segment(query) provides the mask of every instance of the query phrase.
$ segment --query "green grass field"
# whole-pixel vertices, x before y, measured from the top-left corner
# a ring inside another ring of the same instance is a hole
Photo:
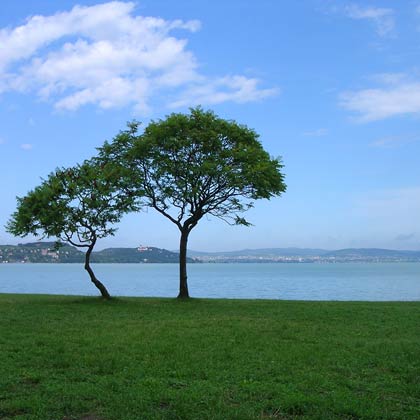
[[[420,419],[420,302],[394,303],[258,301],[244,300],[202,300],[179,301],[175,299],[123,298],[105,302],[96,298],[22,295],[0,295],[0,419],[84,420],[139,419],[275,419],[309,418],[322,419]]]

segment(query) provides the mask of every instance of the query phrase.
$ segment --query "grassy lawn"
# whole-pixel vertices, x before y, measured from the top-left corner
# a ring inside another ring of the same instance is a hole
[[[340,419],[420,419],[420,303],[309,302],[193,299],[187,302],[171,299],[122,298],[106,303],[96,298],[22,295],[0,295],[0,419],[80,420],[143,419],[289,419],[293,418]]]

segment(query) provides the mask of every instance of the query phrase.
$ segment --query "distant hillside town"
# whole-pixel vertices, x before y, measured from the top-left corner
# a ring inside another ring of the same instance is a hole
[[[248,249],[237,251],[208,253],[189,250],[188,263],[321,263],[370,262],[420,262],[420,251],[405,251],[370,248],[330,250],[301,248],[270,248],[266,249]],[[0,245],[0,263],[84,263],[84,253],[77,248],[63,243],[58,248],[55,242],[37,242],[17,245]],[[136,248],[109,248],[92,253],[92,263],[179,263],[179,253],[164,249],[140,245]]]
[[[75,247],[68,245],[62,245],[57,247],[55,242],[37,242],[17,245],[0,245],[0,263],[84,263],[84,253]],[[137,248],[112,248],[106,249],[92,253],[91,262],[94,263],[178,263],[179,257],[177,253],[154,247],[140,246]],[[190,258],[188,262],[192,263],[196,261]]]
[[[239,251],[226,252],[206,253],[192,251],[188,254],[202,262],[225,263],[239,262],[260,263],[335,263],[358,262],[420,262],[420,251],[405,251],[370,248],[356,248],[336,250],[335,251],[319,249],[297,248],[272,248],[268,249],[247,249]]]

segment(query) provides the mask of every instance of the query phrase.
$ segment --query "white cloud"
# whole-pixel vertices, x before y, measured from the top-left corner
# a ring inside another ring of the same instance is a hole
[[[376,31],[379,36],[386,36],[390,35],[393,31],[395,26],[394,17],[394,13],[393,9],[387,8],[382,8],[361,6],[354,4],[350,4],[344,8],[345,14],[350,18],[358,20],[366,20],[370,21],[374,24]]]
[[[340,97],[340,102],[343,107],[359,115],[357,118],[360,122],[366,122],[385,119],[394,116],[410,114],[420,114],[420,81],[415,80],[411,80],[398,74],[398,77],[387,76],[382,78],[384,85],[377,88],[362,89],[357,91],[350,91],[342,93]]]
[[[274,89],[258,89],[257,80],[239,76],[210,79],[200,73],[195,55],[187,49],[187,40],[178,38],[171,33],[175,30],[195,32],[200,29],[200,22],[176,20],[170,21],[159,18],[138,16],[134,15],[135,4],[131,2],[112,1],[94,6],[76,6],[68,12],[60,12],[50,16],[34,16],[18,27],[0,29],[0,93],[5,91],[34,92],[41,98],[53,102],[56,109],[75,110],[84,105],[92,104],[104,109],[132,105],[138,112],[147,112],[153,99],[166,88],[165,97],[172,96],[171,106],[192,105],[187,99],[199,99],[202,105],[231,101],[238,103],[259,100],[274,93]]]
[[[5,140],[4,139],[0,137],[0,145],[5,144]]]
[[[25,151],[31,150],[33,149],[33,145],[28,143],[24,143],[26,144],[21,144],[20,147],[22,150],[27,150]]]

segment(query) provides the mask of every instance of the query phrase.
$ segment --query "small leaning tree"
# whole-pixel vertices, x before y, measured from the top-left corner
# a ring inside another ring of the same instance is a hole
[[[52,173],[37,187],[22,198],[17,198],[17,210],[13,214],[6,227],[8,232],[23,237],[31,234],[42,238],[54,237],[63,242],[67,242],[74,246],[85,249],[85,269],[88,273],[92,282],[99,290],[103,298],[109,299],[110,295],[103,283],[96,277],[90,264],[90,257],[98,239],[114,234],[116,230],[112,225],[120,220],[123,214],[129,211],[138,210],[134,200],[130,194],[122,193],[118,183],[121,177],[114,165],[98,165],[91,161],[85,161],[82,165],[78,165],[72,168],[61,168]]]
[[[177,226],[180,232],[179,259],[179,298],[189,298],[186,263],[188,238],[192,230],[205,215],[212,216],[222,219],[230,224],[245,225],[251,224],[240,215],[252,206],[254,200],[281,195],[286,189],[282,172],[283,165],[279,159],[271,158],[262,146],[255,131],[237,123],[219,118],[212,111],[204,111],[200,107],[190,110],[190,115],[172,114],[164,120],[152,121],[141,135],[137,134],[138,123],[129,124],[129,130],[114,138],[113,143],[106,143],[99,150],[99,159],[108,162],[113,161],[132,175],[127,178],[127,184],[137,189],[137,194],[142,197],[144,203],[153,208]]]

